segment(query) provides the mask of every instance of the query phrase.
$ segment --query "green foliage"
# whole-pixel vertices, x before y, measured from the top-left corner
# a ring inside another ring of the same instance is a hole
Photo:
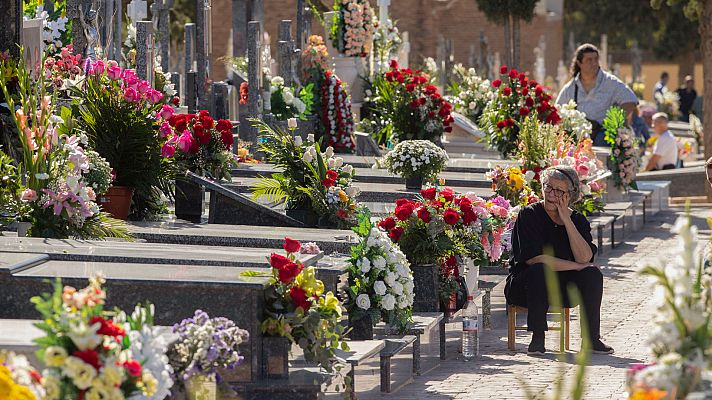
[[[625,127],[625,112],[621,108],[617,107],[612,107],[608,110],[602,125],[603,125],[605,132],[605,141],[611,146],[615,144],[615,140],[618,134],[618,129]]]
[[[599,197],[595,197],[591,195],[584,195],[580,200],[573,205],[573,208],[577,211],[581,212],[585,216],[587,216],[604,210],[605,206],[603,202]]]

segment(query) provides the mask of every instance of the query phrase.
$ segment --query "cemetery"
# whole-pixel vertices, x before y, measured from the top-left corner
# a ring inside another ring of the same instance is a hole
[[[432,0],[432,18],[419,14],[422,0],[0,0],[0,399],[370,399],[563,398],[712,399],[712,285],[709,250],[712,154],[702,127],[712,129],[712,108],[681,111],[682,97],[656,86],[655,99],[611,102],[597,121],[586,102],[604,89],[585,86],[582,57],[595,53],[595,69],[633,93],[642,86],[643,52],[635,40],[623,57],[604,31],[597,47],[564,35],[565,1],[526,0],[517,11],[479,0],[467,4],[488,22],[464,43],[436,14],[459,20],[457,0]],[[602,276],[595,312],[591,307],[592,276]],[[517,279],[532,279],[521,286],[529,304],[513,301]],[[670,137],[674,162],[662,161],[659,150]],[[619,59],[629,61],[633,81],[624,84]],[[712,16],[712,5],[689,1],[701,15]],[[561,100],[573,84],[577,100]],[[558,23],[557,36],[538,34]],[[544,318],[544,331],[537,330],[535,314]],[[456,51],[469,48],[467,63]]]

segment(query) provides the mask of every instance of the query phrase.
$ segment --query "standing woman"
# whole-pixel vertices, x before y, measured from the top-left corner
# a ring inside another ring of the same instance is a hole
[[[549,305],[544,269],[546,264],[556,272],[560,287],[562,304],[565,308],[575,306],[568,297],[567,287],[570,283],[576,287],[582,299],[581,310],[585,314],[594,353],[612,354],[614,350],[600,341],[600,310],[603,291],[603,276],[599,268],[591,264],[597,249],[592,240],[589,223],[583,215],[569,208],[580,196],[578,175],[573,168],[566,166],[555,166],[545,170],[542,176],[543,192],[543,201],[529,205],[521,209],[512,233],[512,256],[510,260],[510,271],[505,288],[507,303],[528,308],[527,322],[528,330],[534,332],[528,350],[529,355],[543,355],[545,351],[545,332],[548,328],[546,317]]]
[[[577,110],[584,113],[593,126],[591,136],[594,146],[606,146],[602,124],[608,109],[612,106],[617,105],[623,108],[626,113],[629,122],[639,100],[629,87],[614,75],[602,70],[599,64],[599,52],[595,45],[589,44],[583,44],[577,48],[571,64],[570,71],[572,79],[563,86],[556,100],[556,104],[566,104],[573,99],[577,105]]]

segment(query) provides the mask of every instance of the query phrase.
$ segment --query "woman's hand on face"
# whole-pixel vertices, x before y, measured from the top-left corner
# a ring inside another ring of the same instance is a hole
[[[570,194],[566,191],[558,200],[557,205],[557,209],[559,216],[564,222],[570,219],[572,212],[569,208],[569,202]]]

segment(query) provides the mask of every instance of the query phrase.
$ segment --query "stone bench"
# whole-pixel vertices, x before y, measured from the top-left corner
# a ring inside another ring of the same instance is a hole
[[[416,341],[416,336],[411,335],[407,335],[400,338],[384,339],[385,346],[380,353],[380,388],[381,392],[389,393],[409,383],[412,379],[412,374],[405,381],[400,383],[396,388],[392,388],[391,375],[391,358],[403,351],[407,347],[413,343],[413,362],[415,365],[416,355],[414,342]]]
[[[439,360],[444,356],[441,352],[440,341],[440,323],[444,317],[443,313],[436,312],[432,313],[414,313],[412,317],[413,322],[407,326],[403,334],[414,337],[413,348],[413,358],[412,373],[419,376],[431,370],[439,365]],[[388,327],[385,323],[381,322],[374,327],[374,333],[376,337],[385,339],[392,338],[401,338],[401,334]]]
[[[351,381],[351,385],[349,395],[352,399],[356,399],[355,390],[356,385],[355,374],[355,368],[361,364],[377,356],[380,356],[381,351],[385,348],[385,340],[367,340],[363,341],[348,341],[349,351],[344,351],[338,348],[335,352],[337,360],[342,363],[350,365],[350,371],[347,373]]]

